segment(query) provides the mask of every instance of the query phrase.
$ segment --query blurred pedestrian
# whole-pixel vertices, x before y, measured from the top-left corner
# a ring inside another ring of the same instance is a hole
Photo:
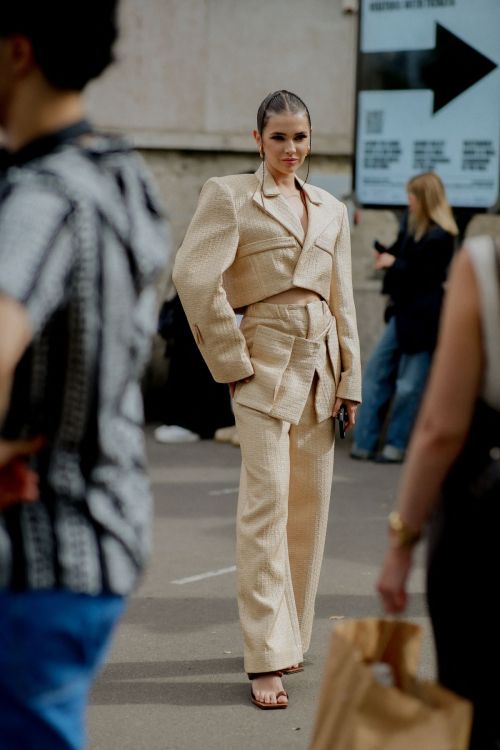
[[[378,586],[385,607],[389,613],[399,613],[407,606],[407,582],[413,559],[412,550],[427,521],[431,516],[427,587],[427,597],[436,645],[439,679],[447,687],[472,701],[475,709],[471,746],[472,750],[492,750],[500,745],[499,688],[500,658],[499,624],[496,596],[498,581],[498,529],[500,525],[500,252],[500,236],[495,243],[489,236],[468,240],[454,263],[447,292],[439,341],[429,382],[409,450],[395,511],[391,514],[389,544]]]
[[[178,296],[167,303],[171,318],[168,335],[168,341],[166,354],[169,358],[169,367],[162,400],[163,424],[156,428],[154,434],[156,440],[161,443],[182,443],[195,442],[201,439],[212,439],[219,428],[227,428],[234,425],[234,416],[232,411],[229,389],[222,384],[215,382],[197,346]]]
[[[281,674],[302,671],[302,658],[310,643],[315,598],[324,544],[333,468],[334,416],[345,403],[352,426],[360,396],[360,361],[351,276],[349,229],[346,207],[329,194],[298,179],[296,172],[310,154],[311,124],[307,107],[297,95],[279,90],[266,97],[259,107],[254,135],[263,163],[256,173],[210,179],[204,186],[195,215],[176,259],[174,280],[201,352],[217,381],[233,384],[235,417],[242,451],[242,466],[237,523],[237,564],[239,609],[245,644],[244,664],[252,683],[252,701],[261,708],[286,708],[287,702]],[[235,309],[245,315],[239,329]]]
[[[80,7],[63,0],[3,2],[0,11],[0,120],[6,146],[0,183],[0,745],[3,750],[77,750],[84,746],[84,717],[89,688],[149,550],[151,499],[145,467],[140,380],[156,321],[155,276],[167,259],[165,228],[144,167],[127,145],[97,134],[83,117],[81,90],[110,64],[116,32],[115,0],[90,0]]]
[[[363,405],[359,411],[351,455],[355,459],[375,459],[381,462],[400,463],[403,459],[427,377],[436,340],[447,270],[454,251],[454,239],[458,232],[440,177],[433,173],[423,173],[408,181],[408,212],[395,243],[386,249],[378,243],[375,253],[375,268],[385,270],[382,292],[390,296],[386,314],[386,327],[367,364],[363,378]],[[378,453],[382,437],[384,443],[382,450]]]

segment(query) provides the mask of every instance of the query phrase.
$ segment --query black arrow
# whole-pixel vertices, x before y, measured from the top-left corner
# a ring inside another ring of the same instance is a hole
[[[496,68],[496,64],[440,24],[436,22],[436,43],[433,49],[425,50],[363,53],[360,57],[360,90],[390,90],[431,89],[434,93],[433,113],[437,112]]]

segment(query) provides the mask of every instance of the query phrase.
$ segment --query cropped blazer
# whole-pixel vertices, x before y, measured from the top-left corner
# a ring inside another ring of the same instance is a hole
[[[306,235],[300,221],[280,193],[273,178],[261,165],[255,174],[243,174],[209,179],[202,189],[197,208],[176,258],[173,278],[196,341],[215,380],[219,382],[237,381],[254,374],[251,359],[234,311],[294,287],[300,287],[316,292],[328,303],[336,322],[341,362],[341,374],[337,389],[338,397],[361,401],[361,375],[358,337],[352,285],[349,224],[345,206],[324,190],[304,184],[308,214],[308,227]]]

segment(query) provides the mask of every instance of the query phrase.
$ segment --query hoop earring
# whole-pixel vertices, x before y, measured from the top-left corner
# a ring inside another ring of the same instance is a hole
[[[264,159],[264,152],[262,147],[260,147],[259,152],[260,158],[263,159]]]

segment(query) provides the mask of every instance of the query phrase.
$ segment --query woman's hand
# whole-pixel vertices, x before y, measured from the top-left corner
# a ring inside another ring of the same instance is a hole
[[[231,382],[229,384],[231,398],[234,398],[235,389],[237,383],[247,383],[252,379],[253,375],[252,375],[248,377],[237,381]]]
[[[389,546],[385,558],[377,585],[377,588],[385,610],[389,613],[396,614],[404,611],[407,605],[408,598],[406,586],[412,563],[412,550],[407,547]]]
[[[344,399],[336,398],[332,415],[335,419],[342,404],[346,406],[347,411],[348,421],[345,428],[347,431],[356,424],[356,411],[358,406],[358,402]]]
[[[394,255],[389,253],[383,252],[381,253],[375,253],[375,269],[380,270],[390,268],[394,263],[396,259]]]

